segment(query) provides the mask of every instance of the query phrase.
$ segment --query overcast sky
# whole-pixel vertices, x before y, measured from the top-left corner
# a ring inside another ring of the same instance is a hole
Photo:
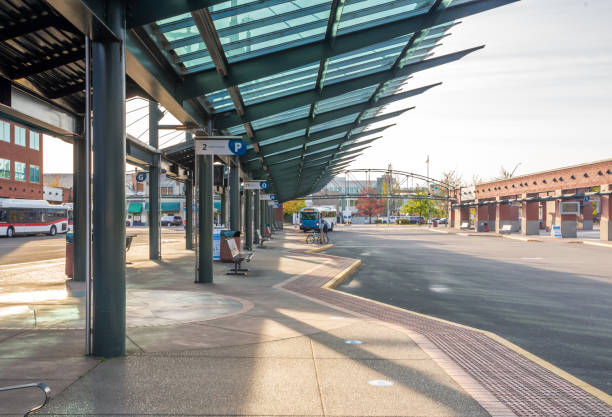
[[[511,170],[519,163],[517,175],[596,160],[612,158],[612,23],[612,0],[523,0],[516,3],[464,19],[461,24],[451,29],[452,35],[442,40],[443,45],[435,50],[436,56],[483,44],[487,47],[457,62],[416,74],[407,84],[407,89],[442,81],[441,85],[417,97],[404,101],[401,106],[417,106],[396,120],[397,125],[385,131],[384,137],[351,165],[356,168],[384,168],[390,163],[398,170],[425,173],[427,155],[431,155],[430,174],[435,178],[443,171],[455,169],[468,183],[474,175],[487,179],[497,175],[502,165]],[[57,145],[56,140],[45,138],[44,172],[71,172],[72,151],[70,145]],[[147,128],[137,124],[127,130],[137,135]]]

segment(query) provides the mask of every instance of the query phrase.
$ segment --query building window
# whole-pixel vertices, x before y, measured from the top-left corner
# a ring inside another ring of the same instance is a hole
[[[11,179],[11,165],[10,160],[0,158],[0,178],[5,179]]]
[[[30,182],[33,183],[39,183],[40,181],[40,167],[35,165],[30,165]]]
[[[26,164],[24,163],[15,161],[15,180],[25,182],[26,180]]]
[[[11,138],[11,132],[10,127],[11,127],[10,123],[2,121],[0,121],[0,141],[10,142]]]
[[[30,143],[29,145],[31,149],[38,150],[40,149],[40,134],[37,132],[30,131],[29,135]]]
[[[15,136],[14,141],[16,145],[24,146],[25,148],[26,144],[26,129],[18,126],[15,126]]]

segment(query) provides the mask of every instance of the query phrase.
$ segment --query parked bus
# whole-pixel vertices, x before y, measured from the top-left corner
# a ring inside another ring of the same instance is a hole
[[[332,206],[319,206],[318,208],[321,214],[322,219],[328,224],[329,231],[333,231],[334,228],[337,223],[337,217],[338,215],[336,207]]]
[[[58,233],[64,233],[68,231],[68,213],[69,209],[63,206],[49,204],[47,201],[41,200],[11,199],[0,198],[0,236],[12,237],[18,234],[33,234],[44,233],[52,236]]]
[[[320,228],[327,229],[327,231],[332,231],[337,221],[337,213],[335,208],[330,206],[323,206],[319,207],[305,207],[300,212],[299,224],[300,230],[306,231]]]

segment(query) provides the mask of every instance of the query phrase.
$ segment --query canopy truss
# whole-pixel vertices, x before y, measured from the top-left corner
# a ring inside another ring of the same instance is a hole
[[[153,8],[148,0],[126,0],[126,56],[127,96],[141,96],[158,102],[187,126],[204,126],[212,119],[214,129],[226,134],[243,135],[249,150],[241,159],[243,169],[250,178],[268,180],[281,201],[303,196],[319,189],[377,140],[385,129],[393,124],[392,119],[413,108],[409,99],[440,84],[424,86],[413,85],[411,74],[458,60],[481,47],[435,57],[434,50],[462,18],[519,0],[169,0],[155,3]],[[0,6],[0,73],[4,82],[35,95],[75,115],[82,115],[84,91],[83,36],[118,38],[104,23],[105,0],[11,0]],[[168,157],[181,158],[181,163],[189,163],[189,143],[161,151]]]

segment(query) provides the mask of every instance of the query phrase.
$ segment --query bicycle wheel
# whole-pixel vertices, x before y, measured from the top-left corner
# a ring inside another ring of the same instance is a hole
[[[309,244],[314,243],[315,241],[314,234],[310,233],[312,234],[309,234],[306,238],[306,243]]]

